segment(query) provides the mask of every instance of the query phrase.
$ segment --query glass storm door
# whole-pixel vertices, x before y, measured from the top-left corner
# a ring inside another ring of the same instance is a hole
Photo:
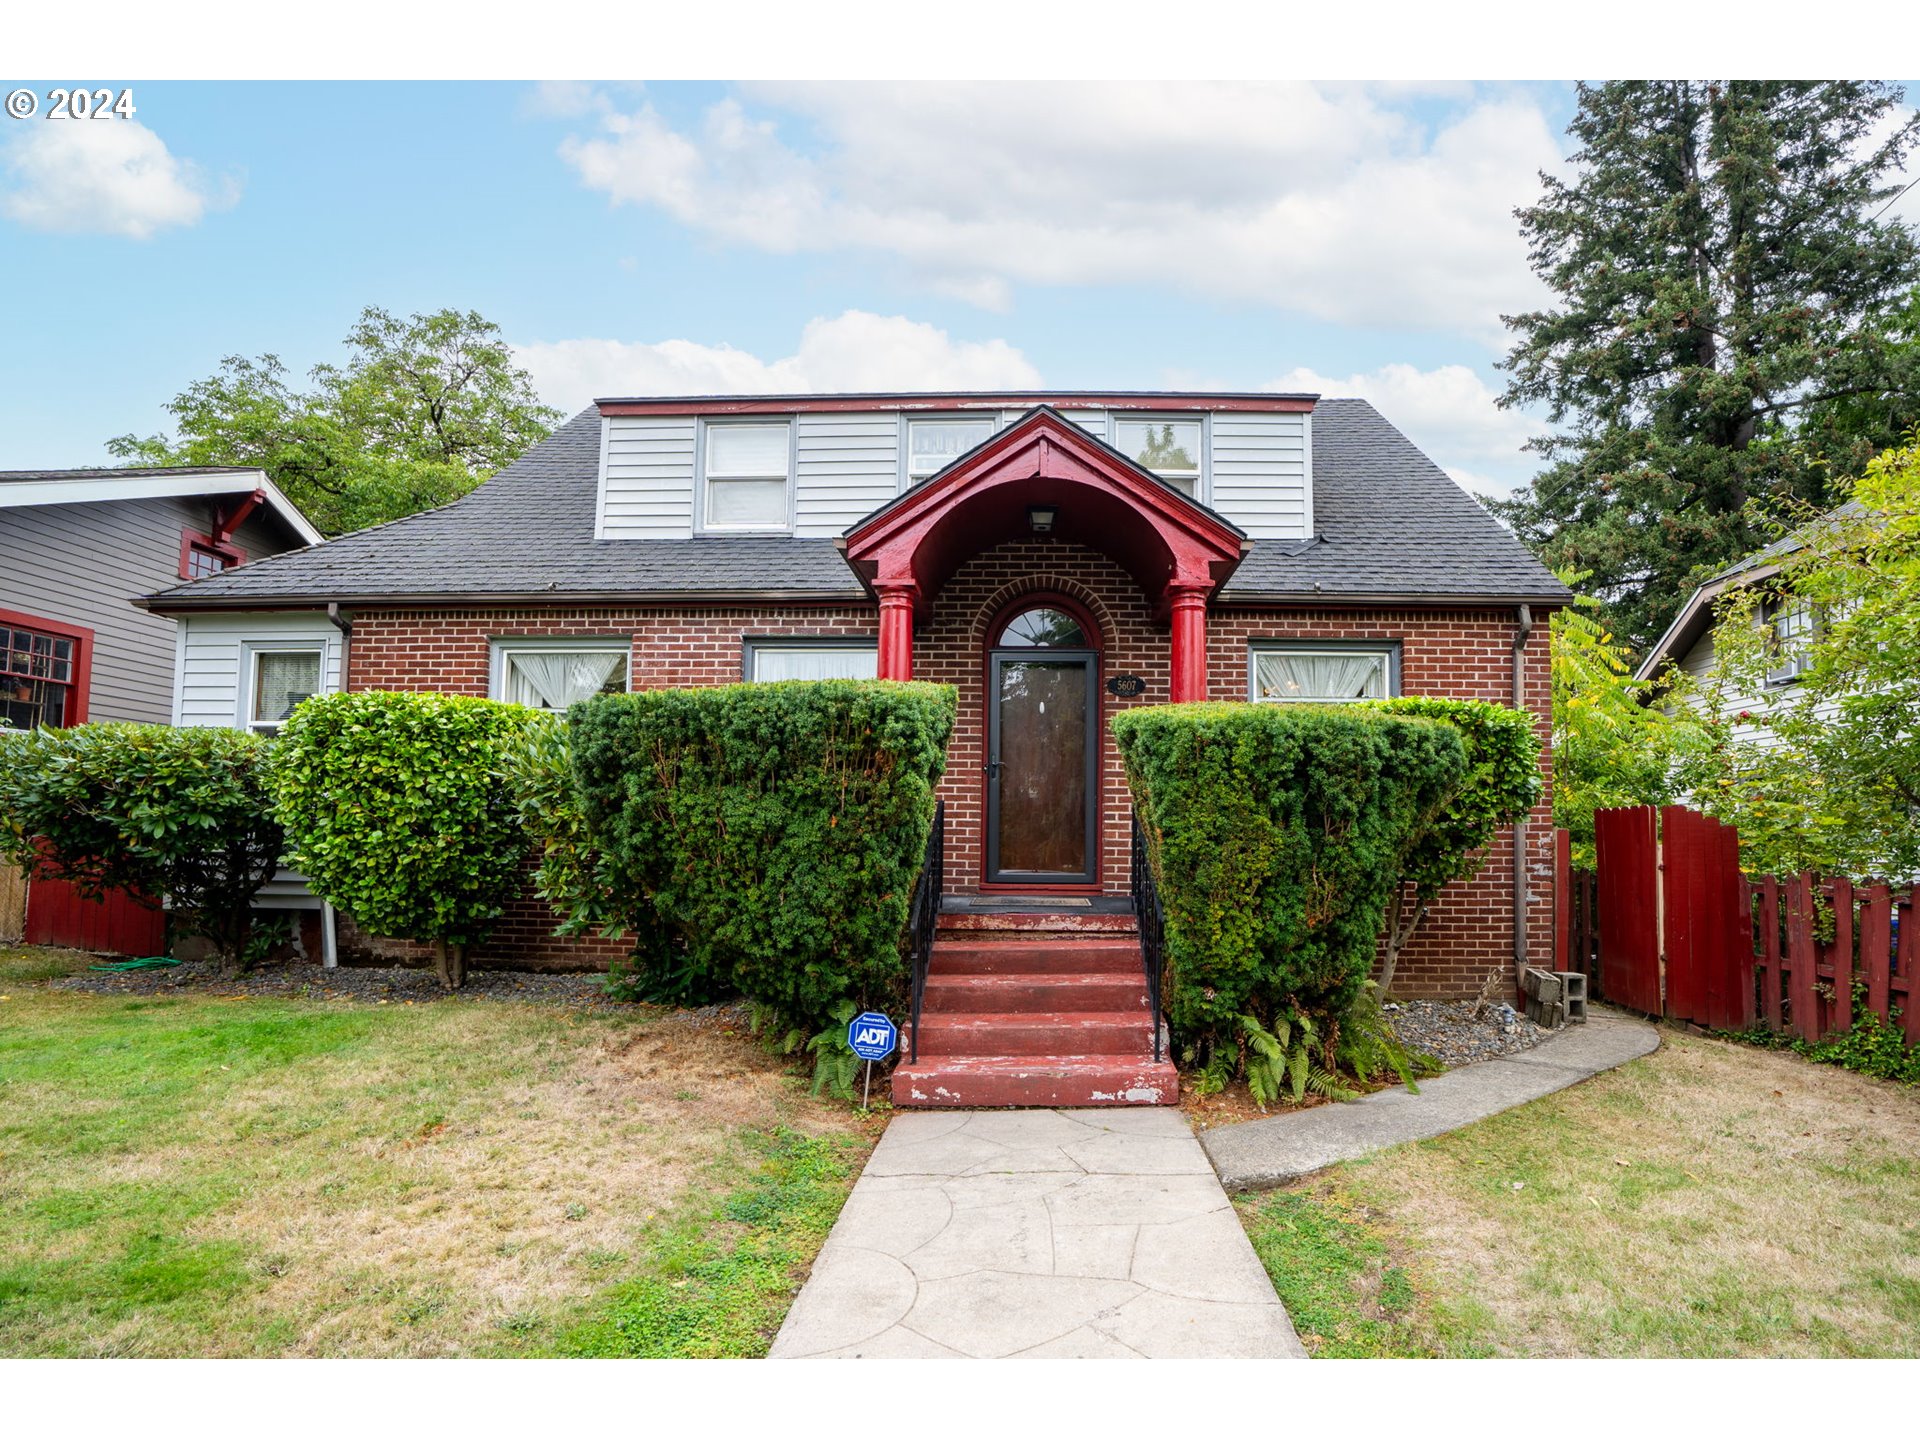
[[[987,880],[999,883],[1082,884],[1094,881],[1097,730],[1096,657],[1092,651],[995,649],[991,653],[987,823]]]

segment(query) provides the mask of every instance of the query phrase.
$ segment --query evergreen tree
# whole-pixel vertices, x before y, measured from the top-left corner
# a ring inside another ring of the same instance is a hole
[[[1531,485],[1491,507],[1555,568],[1590,571],[1619,631],[1638,649],[1655,639],[1698,578],[1752,550],[1765,539],[1753,502],[1825,502],[1835,466],[1854,474],[1867,456],[1834,426],[1847,399],[1871,396],[1877,411],[1920,404],[1920,347],[1901,343],[1901,314],[1920,271],[1920,249],[1911,230],[1883,213],[1900,189],[1896,176],[1920,134],[1920,116],[1899,121],[1901,92],[1889,82],[1662,81],[1582,85],[1571,133],[1581,142],[1570,182],[1543,175],[1544,197],[1518,213],[1536,271],[1555,293],[1553,308],[1503,318],[1518,337],[1503,365],[1512,374],[1502,404],[1543,403],[1558,433],[1533,442],[1548,463]]]

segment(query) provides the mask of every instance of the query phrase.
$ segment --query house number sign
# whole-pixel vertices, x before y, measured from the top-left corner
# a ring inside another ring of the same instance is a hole
[[[1134,698],[1144,693],[1147,685],[1142,677],[1131,674],[1119,674],[1109,678],[1105,686],[1109,693],[1118,698]]]

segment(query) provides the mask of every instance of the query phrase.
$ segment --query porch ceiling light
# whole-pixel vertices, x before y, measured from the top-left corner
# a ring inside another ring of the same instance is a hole
[[[1051,533],[1057,514],[1057,506],[1036,504],[1028,506],[1028,515],[1032,531],[1037,534]]]

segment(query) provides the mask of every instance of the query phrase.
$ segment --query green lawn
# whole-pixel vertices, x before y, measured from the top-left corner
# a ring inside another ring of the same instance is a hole
[[[54,951],[0,951],[0,1355],[489,1355],[538,1353],[763,1354],[870,1141],[851,1112],[810,1100],[794,1076],[746,1037],[698,1028],[657,1010],[604,1013],[504,1004],[367,1005],[212,997],[116,998],[51,990],[43,981],[86,962]]]
[[[1238,1201],[1247,1228],[1312,1353],[1555,1356],[1920,1356],[1920,1093],[1777,1053],[1670,1033],[1659,1052],[1595,1080],[1442,1137],[1339,1167],[1294,1189]]]

